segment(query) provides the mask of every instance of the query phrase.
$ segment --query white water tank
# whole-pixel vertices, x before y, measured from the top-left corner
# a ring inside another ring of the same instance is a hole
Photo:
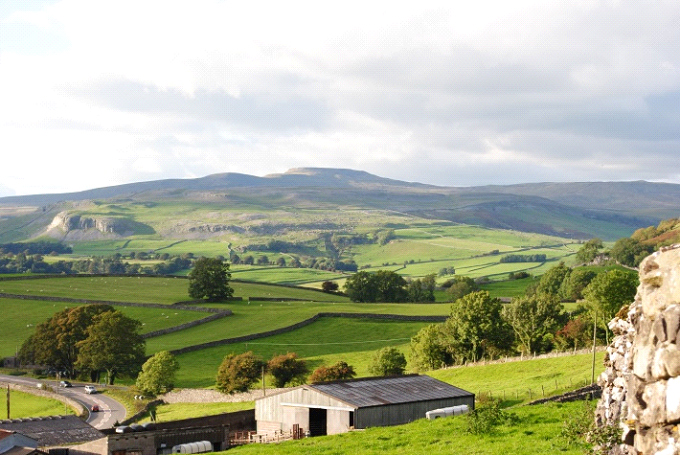
[[[458,405],[460,406],[447,407],[433,410],[426,412],[426,419],[432,420],[443,417],[453,416],[465,414],[469,412],[469,408],[468,405]]]
[[[172,447],[172,454],[191,454],[207,452],[213,452],[213,446],[211,442],[207,441],[198,441],[196,442],[186,443],[177,445]]]

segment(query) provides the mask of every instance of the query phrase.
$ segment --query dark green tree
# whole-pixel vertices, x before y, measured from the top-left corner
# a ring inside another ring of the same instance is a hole
[[[232,394],[236,392],[247,392],[251,387],[260,377],[263,368],[265,364],[260,357],[254,355],[252,350],[241,354],[236,354],[232,353],[225,356],[218,370],[216,381],[216,385],[217,389],[224,393]]]
[[[76,367],[79,351],[78,343],[87,338],[88,334],[88,327],[93,324],[94,318],[100,314],[115,310],[111,305],[84,305],[78,307],[65,309],[54,314],[51,318],[37,326],[35,331],[22,345],[19,355],[22,362],[47,366],[57,371],[64,372],[68,378],[75,378],[77,373]]]
[[[139,332],[142,326],[141,322],[126,316],[120,311],[114,310],[94,316],[92,325],[87,328],[87,338],[77,343],[79,351],[76,365],[82,368],[97,371],[106,371],[109,384],[113,384],[118,373],[133,376],[139,372],[145,360],[145,341]]]
[[[401,375],[404,373],[407,363],[404,354],[394,347],[384,347],[376,352],[369,367],[369,372],[376,376],[388,376]]]
[[[383,270],[378,270],[374,276],[374,280],[377,291],[376,302],[402,302],[406,301],[407,297],[406,287],[407,283],[403,277],[393,271]]]
[[[617,240],[610,250],[609,253],[610,258],[621,264],[631,267],[637,267],[643,259],[654,251],[654,247],[652,245],[644,244],[637,240],[632,238],[622,238]]]
[[[377,290],[375,283],[374,275],[366,271],[361,271],[356,273],[347,279],[344,286],[345,288],[345,292],[353,302],[375,302],[377,297]]]
[[[417,303],[428,302],[435,302],[435,297],[434,293],[436,282],[434,274],[430,274],[421,279],[417,279],[410,282],[407,287],[408,301]]]
[[[233,290],[228,283],[231,278],[231,274],[229,270],[229,264],[215,258],[203,258],[196,260],[193,268],[189,274],[189,293],[190,297],[197,299],[205,298],[211,301],[219,301],[233,296]]]

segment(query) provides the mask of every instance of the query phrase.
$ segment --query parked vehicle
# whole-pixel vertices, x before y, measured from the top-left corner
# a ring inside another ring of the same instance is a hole
[[[86,385],[84,388],[85,392],[88,394],[93,394],[97,393],[96,389],[94,386],[90,385]]]
[[[68,381],[64,380],[59,382],[59,387],[68,388],[72,387],[72,384]]]

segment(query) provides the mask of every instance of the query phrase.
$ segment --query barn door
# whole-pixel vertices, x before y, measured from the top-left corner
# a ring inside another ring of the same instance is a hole
[[[309,408],[309,430],[311,436],[322,436],[327,434],[327,410],[318,408]]]

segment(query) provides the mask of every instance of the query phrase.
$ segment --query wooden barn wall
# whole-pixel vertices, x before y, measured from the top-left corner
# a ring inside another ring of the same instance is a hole
[[[396,425],[408,423],[425,417],[425,412],[435,409],[466,404],[472,409],[474,408],[474,396],[460,397],[441,400],[408,403],[360,408],[355,413],[355,428],[360,429],[383,426]]]

